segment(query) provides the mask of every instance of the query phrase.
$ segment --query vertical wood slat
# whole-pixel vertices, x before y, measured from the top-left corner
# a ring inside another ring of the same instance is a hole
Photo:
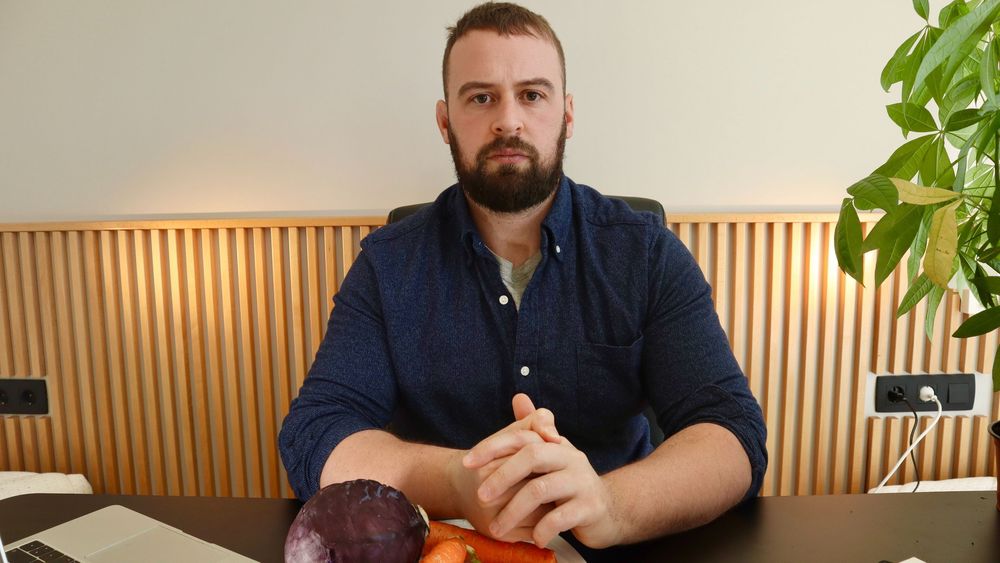
[[[277,425],[275,381],[271,349],[273,334],[269,320],[268,293],[265,236],[262,229],[255,227],[252,231],[252,242],[251,247],[254,251],[253,270],[255,292],[253,301],[255,334],[254,346],[257,351],[257,364],[258,412],[262,413],[259,427],[262,441],[263,473],[264,486],[263,497],[276,497],[280,495],[280,482],[281,472],[276,445]]]
[[[166,262],[172,266],[168,268],[168,279],[169,293],[167,300],[169,308],[172,370],[176,373],[173,400],[176,407],[177,461],[181,494],[190,496],[198,494],[198,478],[195,469],[194,455],[196,451],[191,408],[191,377],[190,351],[188,331],[191,324],[191,314],[185,307],[185,273],[190,267],[183,258],[185,250],[184,233],[174,228],[166,231]]]
[[[190,329],[187,339],[189,346],[189,354],[187,359],[191,375],[189,400],[191,405],[193,433],[192,438],[199,462],[197,474],[197,494],[202,495],[216,495],[216,464],[211,443],[211,438],[207,384],[208,362],[208,353],[206,343],[206,334],[209,330],[209,312],[205,309],[202,271],[200,255],[205,253],[202,230],[184,229],[184,262],[186,266],[186,278],[187,298],[186,307]]]
[[[52,400],[51,417],[0,417],[0,469],[84,472],[99,492],[261,496],[291,495],[277,454],[276,433],[326,327],[331,300],[358,253],[361,239],[380,225],[347,223],[165,225],[155,222],[123,228],[42,229],[0,233],[0,377],[47,376]],[[858,493],[877,483],[903,451],[911,424],[907,419],[864,420],[863,376],[868,372],[991,370],[997,333],[962,342],[946,337],[963,319],[954,296],[942,301],[931,342],[924,337],[922,306],[897,321],[893,306],[906,289],[905,269],[893,273],[881,290],[861,286],[838,271],[832,248],[832,218],[729,215],[704,219],[683,217],[668,225],[689,246],[710,281],[722,324],[768,420],[771,462],[763,494]],[[990,474],[993,470],[985,428],[996,415],[1000,397],[994,397],[992,417],[946,417],[918,456],[923,478]],[[894,483],[912,479],[915,472],[906,464]],[[864,266],[872,273],[875,255],[868,254]]]
[[[6,368],[10,373],[28,377],[26,347],[24,341],[21,282],[17,256],[16,233],[3,233],[0,239],[0,248],[3,252],[3,269],[6,280],[5,287],[9,293],[5,302],[6,332],[10,347],[6,355]],[[7,446],[6,451],[9,463],[16,466],[26,466],[24,457],[22,425],[18,419],[4,426],[3,438]]]

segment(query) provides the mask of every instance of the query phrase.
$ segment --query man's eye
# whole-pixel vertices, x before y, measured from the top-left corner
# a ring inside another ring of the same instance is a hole
[[[472,101],[477,104],[484,104],[490,102],[490,96],[487,94],[478,94],[472,98]]]
[[[525,99],[532,102],[537,101],[541,101],[542,97],[541,93],[534,91],[529,91],[524,94]]]

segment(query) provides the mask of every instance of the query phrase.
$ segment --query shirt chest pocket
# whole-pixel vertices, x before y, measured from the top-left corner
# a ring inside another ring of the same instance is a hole
[[[583,343],[577,346],[577,379],[578,427],[592,439],[612,438],[621,431],[627,420],[641,411],[643,402],[640,370],[644,338],[640,335],[633,343],[623,346]]]

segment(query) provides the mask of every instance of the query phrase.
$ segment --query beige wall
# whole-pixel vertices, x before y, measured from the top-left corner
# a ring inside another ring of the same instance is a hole
[[[378,212],[405,203],[429,199],[454,180],[450,159],[433,126],[433,105],[440,94],[439,67],[445,29],[472,1],[411,2],[402,0],[281,2],[221,0],[44,2],[0,0],[0,222],[221,213],[301,214]],[[798,0],[687,2],[525,1],[547,16],[561,36],[568,55],[569,90],[576,95],[577,127],[567,149],[567,173],[608,193],[628,193],[660,198],[671,211],[835,210],[845,186],[877,166],[902,139],[881,107],[892,101],[877,85],[880,69],[897,44],[921,26],[908,0],[809,2]]]

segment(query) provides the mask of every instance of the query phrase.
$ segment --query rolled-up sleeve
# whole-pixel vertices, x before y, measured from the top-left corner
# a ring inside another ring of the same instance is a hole
[[[306,500],[318,490],[321,471],[332,451],[345,438],[358,431],[386,428],[395,404],[397,390],[390,362],[376,275],[366,252],[362,251],[352,266],[335,298],[326,333],[298,395],[292,402],[279,434],[279,449],[290,483],[298,498]]]
[[[736,360],[716,314],[709,285],[691,254],[673,234],[664,230],[655,238],[650,250],[650,309],[644,333],[646,343],[643,353],[643,376],[650,400],[664,434],[668,437],[694,424],[707,422],[722,426],[734,434],[743,446],[752,467],[752,482],[745,497],[758,495],[767,466],[766,429],[760,406],[750,390],[748,382]]]

